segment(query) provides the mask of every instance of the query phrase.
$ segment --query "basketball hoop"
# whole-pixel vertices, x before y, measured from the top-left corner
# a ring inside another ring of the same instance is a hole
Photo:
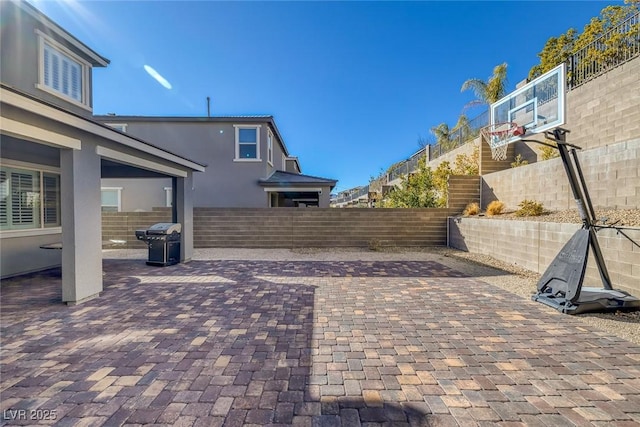
[[[501,123],[496,123],[483,127],[480,132],[484,139],[490,146],[492,154],[492,158],[495,160],[506,160],[507,154],[507,149],[509,144],[509,140],[516,136],[524,135],[524,127],[520,126],[514,122],[503,122]]]

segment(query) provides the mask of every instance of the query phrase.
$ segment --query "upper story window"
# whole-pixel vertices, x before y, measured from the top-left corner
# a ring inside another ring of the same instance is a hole
[[[267,160],[270,165],[273,166],[273,136],[270,130],[268,131],[267,142]]]
[[[57,227],[61,226],[60,213],[60,175],[44,171],[1,166],[0,171],[0,230],[18,230]]]
[[[85,108],[89,108],[89,79],[90,65],[86,62],[81,60],[62,46],[47,37],[38,31],[40,38],[40,48],[39,81],[38,88],[47,91],[68,101],[81,106]]]
[[[260,126],[258,125],[235,125],[235,161],[260,161],[260,138],[259,134]]]

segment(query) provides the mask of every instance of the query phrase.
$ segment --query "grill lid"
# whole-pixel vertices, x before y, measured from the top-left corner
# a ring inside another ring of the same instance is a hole
[[[163,235],[175,233],[181,233],[181,223],[158,223],[151,226],[147,231],[147,235]]]

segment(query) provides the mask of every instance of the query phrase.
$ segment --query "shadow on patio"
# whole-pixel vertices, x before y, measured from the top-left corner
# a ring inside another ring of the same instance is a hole
[[[60,270],[52,270],[2,281],[2,422],[8,424],[33,423],[29,410],[39,410],[33,414],[52,414],[66,426],[79,422],[100,425],[170,423],[206,425],[281,424],[314,425],[357,425],[361,422],[390,422],[415,425],[426,423],[428,408],[424,402],[384,402],[378,394],[359,389],[349,378],[366,381],[370,374],[365,352],[367,336],[327,341],[326,329],[314,331],[315,280],[320,284],[336,278],[380,277],[384,278],[458,274],[436,263],[388,262],[279,262],[257,261],[196,261],[163,268],[149,267],[139,260],[104,260],[105,284],[101,297],[71,308],[60,303]],[[326,368],[311,369],[315,358],[334,372],[327,374]],[[362,363],[347,363],[346,356]],[[333,354],[324,354],[329,343]],[[335,376],[342,371],[346,380]]]

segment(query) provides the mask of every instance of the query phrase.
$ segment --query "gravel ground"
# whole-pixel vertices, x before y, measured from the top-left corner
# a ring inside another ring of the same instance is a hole
[[[536,285],[540,275],[520,267],[502,262],[489,256],[460,251],[448,248],[416,248],[408,249],[388,248],[378,251],[355,248],[335,248],[327,249],[305,248],[292,250],[284,249],[255,249],[212,248],[208,249],[195,249],[193,260],[270,260],[367,261],[388,261],[401,260],[422,261],[433,260],[510,292],[528,300],[536,290]],[[574,317],[611,334],[640,345],[640,311],[596,314],[581,314]],[[147,259],[147,250],[134,250],[112,249],[103,251],[104,258]]]
[[[492,219],[490,218],[502,219],[532,221],[566,223],[575,223],[580,224],[582,221],[576,208],[559,211],[546,211],[543,215],[537,216],[520,217],[516,216],[514,212],[505,212],[504,214],[493,216],[488,216],[480,215],[479,218]],[[612,225],[630,227],[640,227],[640,209],[595,209],[595,215],[598,221],[598,225]]]

